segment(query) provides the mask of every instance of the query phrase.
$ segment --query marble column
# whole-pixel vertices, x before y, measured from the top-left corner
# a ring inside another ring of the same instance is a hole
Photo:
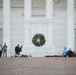
[[[30,19],[31,17],[31,7],[32,9],[31,4],[31,0],[24,0],[24,18],[26,19]]]
[[[50,46],[53,46],[53,0],[46,0],[46,19],[50,19],[50,23],[48,23],[48,38],[49,42],[48,42]],[[49,36],[49,34],[50,34],[50,35]]]
[[[10,54],[10,0],[3,0],[3,43],[6,43],[8,47],[7,50],[7,55],[9,58]]]
[[[53,0],[46,0],[46,17],[47,19],[51,19],[52,21],[53,17]]]
[[[74,0],[67,0],[67,48],[72,48],[70,49],[74,50]]]
[[[25,0],[24,3],[24,46],[28,46],[29,45],[29,41],[28,41],[30,37],[29,36],[29,23],[27,22],[31,17],[31,7],[32,9],[31,4],[31,0]]]

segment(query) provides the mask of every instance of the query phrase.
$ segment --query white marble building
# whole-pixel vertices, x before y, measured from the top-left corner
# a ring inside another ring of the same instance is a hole
[[[63,49],[63,47],[72,48],[72,50],[76,50],[76,0],[0,0],[0,42],[2,45],[5,41],[7,43],[8,47],[8,52],[7,50],[8,56],[11,56],[15,54],[14,49],[17,44],[23,45],[23,54],[31,54],[33,56],[43,56],[49,54],[61,54]],[[32,37],[37,33],[42,33],[45,37],[46,41],[45,45],[41,47],[37,47],[32,44]]]

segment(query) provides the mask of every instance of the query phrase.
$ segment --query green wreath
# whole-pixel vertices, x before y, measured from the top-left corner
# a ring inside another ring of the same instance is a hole
[[[39,34],[35,34],[32,39],[32,43],[36,46],[39,47],[44,45],[46,41],[44,35],[42,34],[37,33]]]

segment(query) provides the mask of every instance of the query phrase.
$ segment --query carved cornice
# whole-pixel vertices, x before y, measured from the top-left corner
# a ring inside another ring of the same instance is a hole
[[[47,1],[45,0],[32,0],[32,3],[39,4],[45,3]]]
[[[74,0],[74,3],[76,9],[76,0]]]
[[[0,7],[4,7],[2,6],[3,4],[3,0],[0,0]]]
[[[36,19],[33,18],[31,19],[27,19],[26,18],[25,23],[52,23],[54,21],[51,19],[39,18],[34,18]]]
[[[32,0],[32,11],[33,9],[32,13],[32,17],[41,17],[39,18],[44,17],[45,17],[45,12],[46,6],[45,8],[46,5],[45,4],[46,0]]]
[[[0,0],[0,4],[3,4],[3,0]]]
[[[45,7],[45,4],[46,0],[32,0],[32,7]]]
[[[11,4],[10,2],[11,7],[24,7],[24,0],[10,0]]]
[[[53,0],[55,6],[56,5],[63,5],[67,4],[67,0]]]

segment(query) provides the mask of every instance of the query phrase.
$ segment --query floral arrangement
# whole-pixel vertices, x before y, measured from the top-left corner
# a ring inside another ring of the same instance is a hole
[[[34,35],[32,39],[32,43],[36,46],[39,47],[44,45],[46,41],[44,35],[39,33],[38,33]]]
[[[47,55],[44,57],[62,57],[62,55]]]

